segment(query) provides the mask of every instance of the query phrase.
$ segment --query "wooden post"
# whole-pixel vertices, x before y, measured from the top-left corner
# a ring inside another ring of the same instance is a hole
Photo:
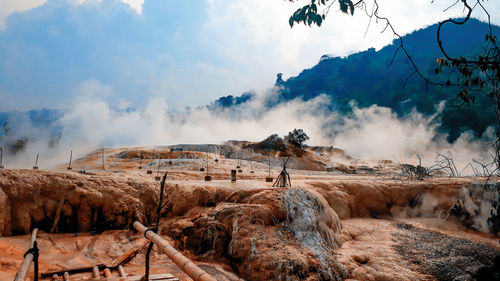
[[[67,168],[67,170],[72,170],[71,164],[72,162],[72,149],[70,152],[70,157],[69,164]]]
[[[274,181],[273,187],[285,187],[290,186],[291,188],[291,182],[290,177],[286,169],[287,162],[289,161],[290,157],[289,157],[285,160],[287,161],[283,161],[283,168],[275,182]]]
[[[34,257],[33,253],[27,253],[25,256],[20,268],[15,277],[14,281],[24,281],[28,272]],[[38,229],[36,228],[35,228],[32,233],[31,240],[30,239],[29,249],[33,248],[34,244],[35,243]]]
[[[109,268],[105,268],[103,272],[105,277],[108,279],[112,277],[112,276],[111,272]]]
[[[201,169],[200,167],[199,171],[203,171],[201,172],[205,171],[203,157],[201,160]]]
[[[271,169],[271,165],[270,156],[268,156],[268,172],[269,172],[268,176],[271,177],[270,171]]]
[[[142,162],[143,156],[141,152],[140,157],[140,163],[138,169],[142,169]]]
[[[102,151],[102,170],[105,170],[105,164],[104,157],[105,149],[103,146]]]
[[[0,147],[0,169],[3,169],[4,168],[3,163],[3,149],[4,148]]]
[[[126,277],[127,275],[122,266],[123,265],[119,265],[118,268],[119,273],[120,277]]]
[[[208,155],[208,151],[206,154],[206,167],[207,173],[205,177],[205,181],[211,181],[211,176],[209,174],[209,170]]]
[[[160,153],[160,157],[158,163],[157,173],[155,177],[155,181],[160,181],[161,179],[161,177],[159,175],[160,168],[162,157]]]
[[[152,151],[152,155],[151,159],[152,159],[148,166],[147,174],[152,174],[152,166],[155,152],[154,154],[154,147]]]
[[[232,182],[236,182],[236,170],[231,170],[231,180]]]
[[[37,153],[35,164],[33,167],[34,170],[38,170],[38,165],[39,153]]]
[[[100,276],[100,274],[98,266],[94,266],[93,269],[93,277],[95,278],[99,278]]]
[[[169,244],[168,242],[152,231],[147,231],[148,229],[138,221],[134,221],[133,225],[136,230],[142,234],[160,248],[175,264],[195,281],[217,281],[213,277],[199,267]]]
[[[271,176],[271,172],[270,174],[271,169],[271,165],[270,156],[268,156],[268,168],[269,174],[268,172],[268,177],[266,177],[266,182],[273,182],[273,178]]]
[[[214,147],[215,159],[216,164],[219,160],[218,159],[218,149],[216,144]]]

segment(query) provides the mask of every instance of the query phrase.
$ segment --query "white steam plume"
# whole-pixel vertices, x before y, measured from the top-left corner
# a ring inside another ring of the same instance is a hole
[[[151,98],[145,108],[134,110],[126,110],[114,108],[100,97],[100,91],[106,93],[105,97],[112,91],[107,87],[82,87],[84,92],[71,106],[63,110],[65,114],[54,124],[62,127],[62,136],[58,146],[48,149],[46,137],[27,121],[23,123],[23,132],[30,132],[29,137],[37,141],[30,143],[24,151],[12,159],[5,159],[5,164],[11,168],[31,168],[36,152],[41,152],[40,167],[49,168],[67,161],[71,148],[76,158],[102,146],[110,147],[166,145],[185,143],[220,143],[231,139],[259,141],[274,133],[283,135],[296,128],[302,128],[310,137],[310,145],[334,146],[345,150],[348,155],[358,158],[379,160],[396,158],[402,162],[416,163],[416,153],[423,157],[425,165],[431,165],[436,152],[452,153],[459,170],[473,159],[486,159],[489,146],[486,141],[473,139],[471,133],[463,133],[454,144],[447,143],[446,136],[438,135],[439,115],[444,106],[444,102],[436,107],[436,114],[427,117],[415,111],[405,117],[398,117],[391,109],[374,105],[367,108],[359,108],[352,102],[353,114],[343,115],[336,112],[326,112],[323,107],[331,101],[324,95],[308,101],[295,100],[283,103],[268,109],[263,104],[277,94],[273,91],[259,95],[250,102],[236,106],[231,109],[213,110],[204,107],[176,112],[169,110],[167,103],[163,98]]]

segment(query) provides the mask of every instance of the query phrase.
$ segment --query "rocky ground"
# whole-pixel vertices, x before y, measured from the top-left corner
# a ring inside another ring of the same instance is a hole
[[[39,228],[40,272],[109,263],[133,246],[141,248],[136,256],[123,266],[129,275],[144,274],[145,238],[131,230],[131,223],[136,220],[148,225],[154,221],[160,186],[154,177],[167,172],[166,191],[167,205],[162,214],[159,233],[174,246],[219,280],[482,280],[493,280],[495,256],[500,256],[499,237],[491,233],[486,222],[491,210],[491,201],[498,199],[498,189],[494,183],[487,188],[481,183],[485,179],[432,177],[421,180],[393,176],[399,173],[399,166],[391,161],[364,161],[352,159],[338,149],[320,148],[296,149],[278,153],[267,150],[260,144],[239,143],[229,146],[182,146],[172,153],[168,147],[152,149],[140,148],[106,149],[104,171],[100,151],[73,162],[71,171],[66,170],[66,164],[51,170],[0,170],[0,251],[0,280],[12,280],[21,262],[29,240],[28,233],[35,227]],[[151,259],[152,273],[171,273],[181,280],[191,280],[155,247]],[[276,179],[283,159],[278,156],[293,156],[289,166],[292,187],[275,187],[263,180],[270,174]],[[235,182],[230,182],[230,169],[242,168]],[[71,280],[90,279],[90,272],[73,275]],[[212,181],[204,181],[207,171],[207,162]]]

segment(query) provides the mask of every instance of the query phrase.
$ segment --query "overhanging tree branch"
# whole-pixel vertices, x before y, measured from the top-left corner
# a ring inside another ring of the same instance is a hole
[[[431,79],[422,72],[406,48],[402,37],[398,33],[388,18],[379,14],[379,6],[377,0],[373,0],[372,12],[368,13],[366,0],[360,0],[355,3],[350,0],[310,0],[310,3],[300,8],[290,17],[289,22],[291,27],[296,23],[303,23],[310,26],[314,24],[321,26],[334,3],[338,3],[342,12],[353,15],[355,9],[363,9],[370,19],[368,26],[374,16],[377,21],[384,21],[385,25],[382,31],[383,33],[389,28],[399,43],[389,65],[392,66],[398,53],[402,51],[412,66],[413,70],[403,83],[403,88],[411,77],[416,74],[425,82],[425,96],[428,94],[429,85],[444,87],[458,87],[457,99],[468,105],[475,102],[475,94],[484,93],[492,100],[497,118],[497,138],[494,145],[497,167],[500,167],[500,93],[499,89],[500,71],[500,50],[497,43],[497,38],[492,34],[491,18],[489,13],[480,0],[474,0],[474,5],[470,5],[468,0],[458,0],[448,7],[445,11],[461,2],[466,12],[465,19],[459,20],[451,18],[438,23],[437,39],[440,50],[445,58],[437,58],[438,67],[435,68],[435,74],[441,73],[446,68],[452,70],[448,75],[454,74],[458,76],[455,82],[450,81],[450,77],[444,82]],[[483,53],[474,57],[453,57],[445,50],[441,37],[442,27],[449,22],[460,26],[468,22],[473,12],[476,7],[480,7],[488,19],[489,32],[485,37],[486,44],[483,48]],[[326,6],[322,13],[317,12],[320,5]]]

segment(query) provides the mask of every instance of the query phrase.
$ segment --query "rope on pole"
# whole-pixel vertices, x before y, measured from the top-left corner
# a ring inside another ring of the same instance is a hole
[[[199,267],[169,244],[168,242],[152,231],[146,231],[149,229],[140,223],[140,222],[136,221],[132,224],[136,230],[142,234],[144,234],[146,238],[153,242],[164,253],[182,270],[194,280],[197,281],[216,281],[216,279],[209,275],[209,274]]]

